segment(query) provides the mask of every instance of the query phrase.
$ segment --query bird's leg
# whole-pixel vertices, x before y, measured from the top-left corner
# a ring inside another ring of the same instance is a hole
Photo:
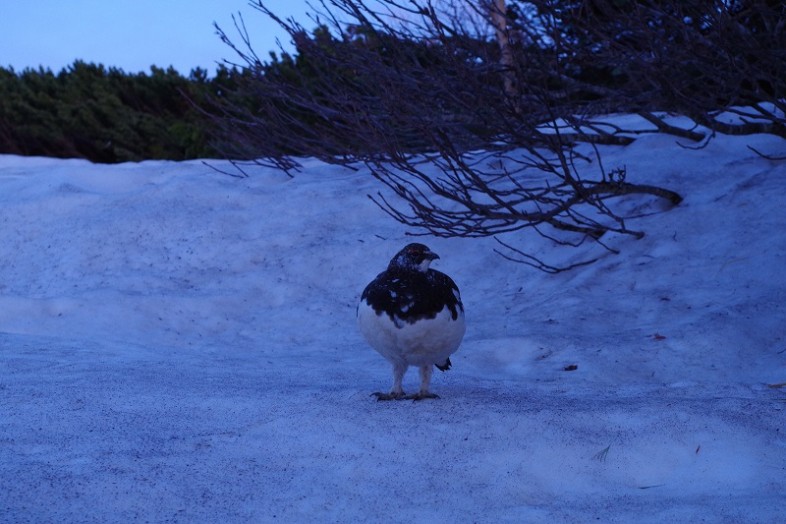
[[[434,399],[439,398],[439,396],[430,392],[429,389],[430,382],[433,371],[433,367],[429,364],[424,366],[420,366],[419,371],[421,380],[420,389],[417,394],[407,396],[406,398],[416,401],[426,399]]]
[[[379,392],[372,393],[372,396],[376,397],[378,401],[387,400],[400,400],[406,398],[402,386],[403,377],[408,367],[406,363],[400,362],[395,362],[393,365],[393,373],[394,381],[390,394]]]

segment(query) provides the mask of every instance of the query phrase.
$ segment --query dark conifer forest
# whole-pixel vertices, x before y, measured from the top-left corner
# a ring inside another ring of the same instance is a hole
[[[78,61],[56,74],[48,69],[27,69],[20,72],[0,67],[0,153],[11,154],[85,158],[97,162],[109,163],[150,159],[182,159],[214,156],[205,128],[206,121],[196,104],[208,93],[217,89],[230,73],[225,68],[209,79],[206,70],[194,69],[187,78],[175,70],[152,67],[149,73],[126,73],[120,69]]]
[[[783,117],[786,70],[786,11],[781,2],[751,0],[727,2],[716,0],[688,3],[671,0],[494,2],[498,8],[474,13],[490,19],[497,33],[485,34],[466,26],[466,18],[448,16],[422,6],[389,25],[376,23],[378,14],[357,1],[334,2],[351,20],[309,29],[279,18],[261,2],[251,3],[286,29],[295,48],[291,54],[253,50],[243,22],[227,34],[217,27],[231,60],[213,73],[197,68],[186,75],[172,68],[151,67],[147,73],[128,73],[119,68],[78,61],[58,72],[42,68],[18,71],[0,66],[0,153],[75,158],[105,163],[159,159],[225,158],[246,159],[314,156],[334,161],[338,155],[354,160],[377,155],[396,158],[401,152],[444,150],[446,139],[458,150],[481,148],[504,139],[511,147],[542,146],[538,126],[555,118],[567,119],[574,131],[568,140],[580,139],[598,115],[619,112],[639,113],[659,129],[698,143],[714,133],[741,134],[768,133],[786,137]],[[653,111],[685,115],[711,133],[671,127]],[[627,143],[632,137],[595,129],[595,137],[609,143]],[[446,2],[442,5],[470,10],[474,2]],[[725,113],[738,116],[737,126],[715,118]]]

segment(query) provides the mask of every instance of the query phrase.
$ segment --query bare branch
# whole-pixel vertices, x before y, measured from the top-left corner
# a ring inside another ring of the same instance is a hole
[[[715,134],[765,132],[786,138],[784,120],[786,65],[783,14],[775,8],[742,2],[746,10],[732,13],[731,3],[718,0],[617,2],[612,0],[577,2],[483,0],[478,2],[415,0],[331,0],[321,2],[321,26],[309,33],[296,21],[280,19],[260,1],[253,5],[287,31],[297,51],[263,63],[251,48],[251,39],[242,18],[235,22],[241,45],[236,46],[218,30],[245,66],[214,102],[223,144],[240,158],[269,163],[290,171],[298,168],[297,156],[311,156],[342,165],[365,165],[385,189],[370,197],[383,211],[420,234],[475,238],[529,231],[567,247],[593,242],[614,253],[612,233],[640,239],[645,232],[629,228],[619,208],[619,197],[637,195],[678,205],[683,197],[673,191],[639,182],[640,175],[619,167],[607,171],[602,162],[602,146],[626,146],[643,133],[666,133],[704,147]],[[655,128],[625,129],[600,116],[615,110],[636,113]],[[504,256],[552,272],[560,270],[502,243]],[[697,125],[686,129],[667,122],[660,112],[686,115]],[[734,117],[735,122],[719,119],[719,110]],[[527,9],[526,16],[513,17],[515,9]]]

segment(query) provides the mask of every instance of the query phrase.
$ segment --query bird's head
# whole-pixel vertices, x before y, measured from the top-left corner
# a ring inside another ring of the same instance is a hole
[[[428,271],[430,263],[434,260],[440,258],[437,254],[433,252],[425,245],[418,243],[411,243],[405,247],[394,256],[389,265],[389,269],[402,269],[415,270],[423,272]]]

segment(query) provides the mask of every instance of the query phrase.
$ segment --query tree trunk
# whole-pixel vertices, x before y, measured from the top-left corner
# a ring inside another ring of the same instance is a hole
[[[495,30],[497,40],[501,53],[500,64],[504,71],[504,91],[509,100],[514,103],[514,108],[519,106],[515,103],[518,94],[515,80],[513,51],[510,44],[510,36],[508,31],[507,16],[507,12],[505,0],[490,0],[489,7],[490,21]]]

